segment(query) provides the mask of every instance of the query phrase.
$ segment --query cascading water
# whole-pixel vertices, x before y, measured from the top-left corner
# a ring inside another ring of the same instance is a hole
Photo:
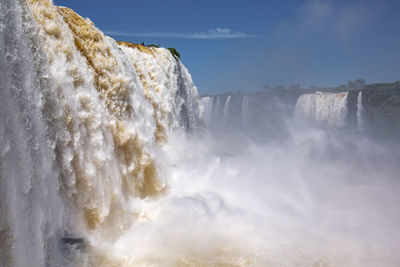
[[[357,131],[359,132],[363,132],[364,130],[364,108],[362,104],[362,93],[361,90],[358,94],[357,99],[357,111],[356,115],[357,125]]]
[[[241,109],[240,116],[241,114],[241,119],[242,121],[246,121],[248,119],[249,113],[249,96],[246,95],[244,96],[243,97]]]
[[[226,99],[224,105],[222,113],[222,119],[223,123],[225,123],[226,124],[228,120],[230,114],[231,102],[231,97],[233,96],[229,95]]]
[[[346,125],[347,107],[347,99],[348,93],[320,93],[318,92],[313,94],[305,94],[300,96],[296,104],[295,115],[301,118],[304,118],[313,122],[318,125],[330,127],[335,128],[342,128]]]
[[[48,73],[48,66],[32,16],[26,6],[22,6],[15,1],[0,1],[0,22],[2,26],[0,32],[0,62],[1,100],[0,111],[2,118],[0,122],[0,189],[1,193],[0,206],[0,261],[2,266],[57,266],[59,254],[57,249],[58,239],[63,233],[64,208],[58,191],[61,186],[59,182],[60,175],[55,163],[55,133],[49,127],[49,120],[45,113],[50,110],[46,98],[53,85]]]
[[[1,262],[11,266],[54,266],[67,264],[57,248],[62,237],[77,236],[95,244],[114,240],[126,229],[146,214],[139,205],[164,193],[166,174],[164,164],[157,157],[171,130],[175,128],[195,129],[198,122],[197,91],[186,68],[168,50],[161,48],[149,48],[122,43],[118,44],[112,39],[103,35],[90,20],[82,18],[67,7],[54,7],[51,1],[10,1],[0,1],[1,87],[1,114],[5,120],[1,120],[1,156],[0,189],[2,193],[0,226],[1,242]],[[92,259],[94,266],[98,259]]]
[[[203,96],[200,101],[201,107],[202,119],[206,125],[210,126],[214,126],[223,125],[227,122],[227,120],[230,115],[229,108],[230,96]]]
[[[86,267],[129,266],[399,266],[399,213],[395,212],[399,201],[398,163],[399,156],[358,135],[356,139],[328,135],[323,129],[297,127],[292,119],[294,103],[290,109],[269,94],[229,94],[203,97],[199,106],[198,94],[189,73],[180,60],[164,48],[151,48],[127,42],[118,42],[106,36],[88,19],[84,19],[66,7],[57,7],[49,0],[0,0],[0,224],[0,265],[17,267],[34,266],[82,266]],[[342,127],[347,110],[347,93],[302,95],[297,101],[296,112],[319,123]],[[222,124],[253,135],[235,134],[231,131],[213,132],[212,127]],[[201,126],[200,115],[210,131],[195,132]],[[282,143],[280,138],[285,132],[289,137]]]
[[[200,116],[202,120],[205,124],[209,124],[211,120],[213,105],[213,100],[214,98],[210,96],[205,96],[200,98]]]
[[[249,107],[249,102],[251,97],[247,95],[219,95],[215,96],[205,96],[201,98],[202,118],[206,125],[216,127],[234,125],[244,125],[247,123],[250,110]]]

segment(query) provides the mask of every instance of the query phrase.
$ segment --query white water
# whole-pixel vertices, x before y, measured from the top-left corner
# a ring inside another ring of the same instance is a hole
[[[229,118],[230,113],[231,101],[231,97],[233,96],[229,95],[225,101],[223,109],[222,119],[223,123],[227,123],[228,118]]]
[[[181,128],[194,131],[198,122],[197,91],[186,68],[168,50],[161,48],[130,47],[126,44],[118,44],[112,39],[103,35],[89,20],[84,20],[67,8],[58,8],[48,1],[1,1],[1,89],[2,98],[1,113],[5,119],[1,121],[1,170],[0,181],[2,194],[1,209],[1,232],[3,253],[2,260],[14,266],[46,266],[66,265],[68,260],[63,258],[58,248],[61,237],[82,237],[92,244],[113,242],[128,228],[139,221],[139,216],[146,216],[141,206],[162,194],[166,189],[167,172],[161,149],[172,129]],[[99,258],[94,257],[92,265],[96,265]],[[98,250],[94,245],[93,254]]]
[[[200,110],[201,115],[200,116],[202,120],[207,126],[218,125],[225,125],[230,118],[231,114],[230,109],[230,100],[231,96],[205,96],[200,99]]]
[[[243,97],[241,109],[241,119],[242,121],[246,121],[248,119],[249,113],[249,96],[246,95],[244,96]]]
[[[40,42],[35,38],[36,28],[22,28],[24,22],[33,23],[32,17],[14,1],[2,2],[0,4],[0,19],[2,26],[0,33],[0,45],[1,49],[0,58],[0,112],[1,116],[0,125],[0,234],[1,266],[10,266],[13,262],[14,266],[42,266],[46,258],[49,265],[54,265],[55,260],[58,256],[57,248],[59,232],[62,228],[63,207],[60,202],[60,197],[57,193],[59,186],[57,169],[54,163],[55,155],[53,151],[54,144],[48,130],[43,112],[45,105],[43,98],[50,88],[50,82],[45,76],[39,77],[35,74],[46,72],[46,64],[42,57],[42,50],[31,49]],[[5,29],[3,23],[6,19],[8,23]],[[42,91],[35,90],[42,87]]]
[[[202,113],[201,117],[206,125],[209,127],[214,127],[229,126],[237,124],[240,125],[245,125],[248,120],[250,111],[249,104],[251,101],[251,97],[247,95],[218,95],[216,96],[205,96],[201,98],[201,105]]]
[[[357,111],[356,115],[357,121],[357,131],[359,132],[363,132],[364,130],[364,112],[365,112],[364,108],[362,104],[362,93],[361,90],[358,94],[357,99]]]
[[[118,43],[102,34],[88,19],[84,20],[68,9],[54,7],[50,1],[2,1],[0,5],[0,116],[0,232],[0,263],[5,266],[216,266],[398,266],[400,242],[398,202],[399,183],[396,178],[399,170],[394,156],[382,147],[361,137],[344,141],[320,129],[296,127],[290,128],[290,138],[284,143],[264,143],[226,132],[221,134],[198,129],[199,111],[197,91],[186,68],[167,49],[146,47],[125,43]],[[237,115],[241,120],[254,125],[249,110],[249,100],[241,99],[239,112],[234,113],[234,96],[205,99],[202,114],[217,123]],[[347,96],[325,96],[317,102],[318,118],[341,126]],[[76,255],[65,255],[61,239],[68,236],[84,238],[86,250],[76,251]],[[304,105],[313,101],[304,99]]]
[[[204,123],[208,124],[210,123],[213,105],[212,106],[213,100],[214,99],[210,96],[204,96],[206,97],[201,97],[200,102],[200,115],[201,119]]]
[[[318,125],[325,126],[333,128],[343,128],[345,125],[347,113],[347,92],[343,93],[320,93],[319,92],[312,94],[305,94],[299,97],[297,101],[295,113],[298,117],[307,119]]]

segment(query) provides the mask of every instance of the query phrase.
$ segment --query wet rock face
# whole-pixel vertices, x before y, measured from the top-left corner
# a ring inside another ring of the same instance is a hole
[[[79,250],[83,252],[86,250],[86,241],[82,238],[77,238],[65,237],[61,239],[61,242],[65,249],[74,249]]]
[[[84,238],[72,237],[64,237],[59,240],[59,250],[61,254],[60,261],[67,266],[69,266],[73,263],[79,264],[76,266],[87,266],[88,251],[88,247],[87,242]]]
[[[365,126],[368,134],[382,140],[388,140],[396,142],[400,133],[400,82],[396,82],[394,83],[387,83],[367,85],[363,93],[362,103],[365,110]]]

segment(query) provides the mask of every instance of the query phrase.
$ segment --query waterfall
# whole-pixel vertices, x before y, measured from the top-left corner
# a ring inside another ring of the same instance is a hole
[[[359,132],[363,132],[364,130],[364,123],[363,119],[365,110],[362,104],[362,93],[361,90],[358,94],[357,99],[357,111],[356,115],[357,123],[357,131]]]
[[[295,113],[296,117],[303,118],[313,122],[317,125],[324,126],[331,128],[341,128],[345,127],[346,122],[347,110],[347,100],[348,92],[340,93],[323,93],[318,92],[311,94],[307,94],[301,95],[298,99],[296,104]]]
[[[248,118],[249,114],[249,96],[245,95],[244,95],[242,99],[241,112],[241,120],[243,124]]]
[[[114,240],[139,220],[137,214],[145,215],[140,203],[156,198],[165,192],[168,174],[163,157],[158,157],[172,130],[193,131],[199,122],[198,94],[189,73],[180,60],[174,57],[169,50],[162,48],[152,48],[124,42],[118,42],[106,36],[88,19],[84,19],[68,8],[54,6],[50,0],[10,1],[0,1],[0,43],[1,111],[0,168],[0,230],[1,246],[0,261],[8,266],[67,266],[68,262],[57,247],[63,237],[74,236],[88,240],[92,244],[100,244]]]
[[[190,74],[179,58],[166,49],[117,41],[105,35],[87,18],[83,18],[68,8],[54,6],[52,0],[0,0],[0,267],[31,267],[190,266],[383,266],[399,266],[398,250],[400,237],[398,229],[399,214],[395,212],[399,201],[398,150],[388,150],[358,135],[334,135],[324,129],[301,127],[291,121],[296,100],[295,115],[323,126],[344,128],[347,111],[347,93],[321,94],[289,95],[290,91],[244,93],[199,97]],[[362,96],[361,91],[358,95],[357,120],[362,130],[363,118]],[[220,127],[220,131],[197,131],[202,125],[202,119],[208,127]]]
[[[251,110],[249,106],[250,100],[251,102],[251,97],[247,95],[229,95],[203,96],[201,99],[201,110],[202,118],[205,124],[206,125],[215,128],[230,126],[242,126],[247,124],[249,119],[250,119],[249,114]]]
[[[222,120],[223,124],[227,124],[227,123],[229,119],[230,113],[231,101],[231,97],[233,96],[229,95],[226,99],[224,105],[222,113]]]
[[[212,115],[213,109],[213,102],[214,98],[210,96],[204,96],[206,97],[201,97],[200,102],[200,116],[203,122],[207,125],[211,122]]]
[[[35,27],[26,27],[25,23],[34,24],[33,18],[25,6],[21,6],[17,1],[0,1],[0,22],[3,27],[0,28],[0,113],[2,118],[0,122],[0,251],[0,261],[2,266],[55,266],[57,255],[57,238],[63,230],[62,222],[63,210],[57,191],[60,187],[59,180],[59,174],[54,162],[56,156],[54,138],[53,134],[49,130],[46,115],[46,95],[51,89],[52,83],[47,74],[47,64]]]
[[[206,96],[202,97],[200,101],[201,107],[201,116],[205,124],[210,127],[213,128],[217,127],[218,128],[222,126],[226,126],[226,125],[231,118],[231,96],[230,95],[226,96],[222,96],[219,95],[215,96]]]

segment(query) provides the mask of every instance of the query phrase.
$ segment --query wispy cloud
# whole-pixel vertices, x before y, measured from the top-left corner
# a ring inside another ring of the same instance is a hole
[[[239,38],[254,37],[254,35],[244,34],[246,33],[240,32],[236,32],[232,31],[228,28],[215,28],[217,29],[212,29],[206,32],[195,33],[191,35],[191,38],[196,39],[208,39],[227,38],[231,38],[229,39],[235,38]]]
[[[363,28],[365,28],[369,20],[371,20],[371,13],[367,6],[361,3],[350,1],[338,6],[333,0],[310,0],[300,7],[298,20],[291,24],[292,31],[302,34],[321,32],[332,33],[342,41],[348,41],[353,35],[358,33]]]
[[[241,32],[237,31],[233,31],[228,28],[214,28],[216,29],[211,29],[205,32],[184,33],[168,32],[161,32],[141,33],[135,32],[113,31],[104,31],[105,34],[115,36],[138,37],[145,37],[168,38],[192,39],[234,39],[243,38],[258,37],[259,35],[252,34],[248,34]]]

